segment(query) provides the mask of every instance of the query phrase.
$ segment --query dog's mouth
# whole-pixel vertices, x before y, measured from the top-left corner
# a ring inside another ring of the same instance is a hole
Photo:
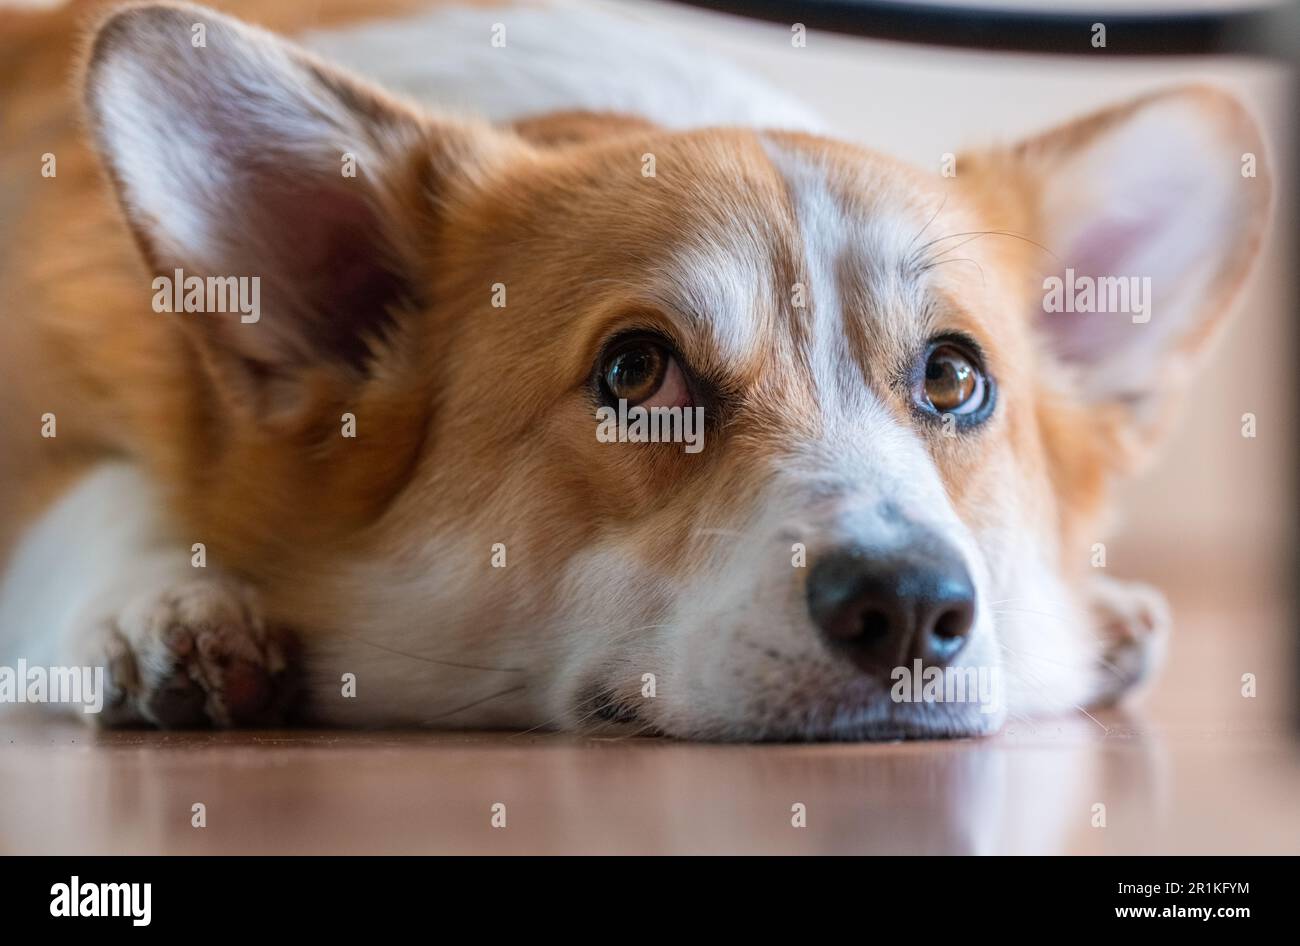
[[[631,725],[642,721],[636,707],[629,700],[620,696],[611,688],[597,684],[588,690],[578,702],[578,710],[579,718],[599,723]]]
[[[864,702],[854,700],[851,705],[836,701],[807,708],[782,720],[756,718],[751,726],[729,724],[725,735],[704,726],[698,733],[672,733],[651,722],[636,705],[637,695],[620,694],[608,685],[597,683],[587,688],[576,702],[575,709],[581,727],[651,736],[775,742],[885,742],[915,740],[975,738],[990,735],[1001,727],[1002,714],[987,714],[968,706],[919,705],[901,706],[880,700],[879,695]]]

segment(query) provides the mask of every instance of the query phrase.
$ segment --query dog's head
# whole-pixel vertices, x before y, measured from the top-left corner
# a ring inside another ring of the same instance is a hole
[[[773,738],[969,734],[993,730],[1006,715],[1066,708],[1108,694],[1105,646],[1088,583],[1109,485],[1146,454],[1256,255],[1270,197],[1256,128],[1230,97],[1200,88],[1157,94],[1079,120],[1013,147],[957,157],[942,173],[921,172],[855,147],[804,135],[743,130],[663,131],[634,121],[572,117],[511,130],[434,116],[397,102],[265,35],[196,8],[147,7],[116,14],[97,35],[86,83],[96,139],[138,240],[156,272],[261,278],[258,321],[215,313],[171,315],[198,353],[207,426],[190,461],[187,507],[229,566],[255,574],[276,611],[314,636],[322,690],[362,664],[378,680],[368,703],[318,706],[321,716],[515,725],[631,724],[686,737]],[[653,415],[677,442],[637,442],[636,407],[680,409]]]

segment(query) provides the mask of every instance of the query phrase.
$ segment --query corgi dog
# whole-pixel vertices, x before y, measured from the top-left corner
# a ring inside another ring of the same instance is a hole
[[[176,727],[280,724],[543,729],[720,740],[865,740],[986,735],[1005,722],[1114,702],[1157,665],[1170,619],[1154,589],[1098,576],[1089,559],[1106,529],[1115,485],[1151,455],[1258,256],[1271,203],[1267,156],[1254,119],[1232,96],[1208,87],[1174,87],[1071,120],[1018,143],[959,155],[950,176],[833,139],[803,104],[734,69],[592,11],[572,8],[296,1],[220,11],[172,3],[1,15],[0,78],[5,93],[0,204],[0,663],[104,668],[103,725]],[[474,43],[445,41],[451,25],[474,23]],[[552,43],[577,33],[588,61]],[[1260,156],[1255,176],[1240,173],[1245,153]],[[648,416],[666,436],[636,436]]]

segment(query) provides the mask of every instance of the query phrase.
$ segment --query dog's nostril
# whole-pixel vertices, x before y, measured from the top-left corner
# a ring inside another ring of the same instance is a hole
[[[918,658],[931,665],[942,665],[954,658],[964,645],[975,621],[974,588],[961,556],[943,542],[933,541],[889,550],[841,548],[821,556],[810,571],[806,588],[809,613],[827,641],[861,668],[886,679],[892,669]]]
[[[859,623],[859,634],[854,636],[860,637],[864,641],[878,641],[887,638],[890,632],[890,618],[884,613],[877,610],[869,610],[864,612]]]
[[[929,631],[927,638],[918,642],[917,656],[930,663],[942,664],[952,659],[962,648],[973,624],[974,610],[970,605],[963,604],[942,611]]]
[[[973,611],[970,607],[955,607],[944,611],[935,623],[932,632],[935,636],[946,639],[955,639],[964,638],[968,632],[972,623]]]

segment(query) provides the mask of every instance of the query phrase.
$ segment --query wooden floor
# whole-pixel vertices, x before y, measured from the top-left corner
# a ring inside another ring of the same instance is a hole
[[[543,735],[300,732],[191,734],[95,733],[82,726],[0,714],[0,853],[847,852],[1100,853],[1300,853],[1300,753],[1288,719],[1297,690],[1289,641],[1295,633],[1275,591],[1245,581],[1277,557],[1264,547],[1253,564],[1231,549],[1200,543],[1197,561],[1170,568],[1182,585],[1171,595],[1179,623],[1169,665],[1155,689],[1125,713],[1018,724],[989,740],[879,745],[707,746],[654,740],[590,741]],[[1091,107],[1180,81],[1226,81],[1276,117],[1279,141],[1295,111],[1281,95],[1287,79],[1235,61],[1115,64],[1103,73],[1068,56],[1052,63],[998,54],[950,53],[822,35],[805,50],[790,47],[787,27],[709,20],[668,3],[657,19],[683,18],[682,34],[761,72],[792,95],[807,97],[841,134],[928,166],[955,145],[1014,138]],[[1131,508],[1130,532],[1172,536],[1175,548],[1193,545],[1180,530],[1197,517],[1252,539],[1295,502],[1279,481],[1294,428],[1286,423],[1293,375],[1285,305],[1275,295],[1291,278],[1295,249],[1275,248],[1216,369],[1195,385],[1187,416],[1207,419],[1184,430],[1181,452],[1166,462],[1179,476],[1151,480]],[[1246,445],[1235,433],[1241,410],[1260,411],[1262,436]],[[864,109],[864,89],[907,90],[907,102]],[[1258,697],[1241,697],[1241,674],[1257,674]],[[790,826],[794,804],[807,806],[807,828]],[[490,826],[495,803],[506,805],[506,828]],[[206,828],[190,826],[195,803],[206,806]],[[1096,805],[1105,805],[1105,827],[1093,827]],[[1169,548],[1135,560],[1166,560]],[[1242,450],[1223,446],[1224,429]]]
[[[715,746],[653,741],[580,740],[547,735],[299,732],[194,734],[94,733],[79,725],[0,716],[0,851],[7,853],[679,852],[1300,853],[1300,755],[1284,719],[1293,688],[1280,608],[1233,601],[1177,600],[1182,617],[1168,671],[1143,702],[1123,713],[1014,725],[997,738],[975,741],[865,745]],[[1240,677],[1257,673],[1259,697],[1242,698]],[[191,827],[193,804],[206,806],[206,828]],[[491,827],[492,805],[505,804],[506,827]],[[795,803],[806,805],[807,827],[790,825]],[[1092,826],[1098,804],[1105,806],[1105,827]]]

